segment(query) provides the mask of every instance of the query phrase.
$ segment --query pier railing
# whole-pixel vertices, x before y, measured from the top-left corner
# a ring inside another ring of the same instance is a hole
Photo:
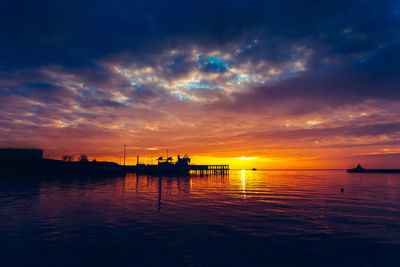
[[[138,173],[179,173],[192,174],[201,175],[216,174],[220,174],[224,175],[229,173],[229,165],[175,165],[171,164],[163,165],[146,165],[142,164],[138,165],[132,167],[132,171]]]
[[[212,174],[225,174],[229,173],[229,165],[189,165],[189,172],[195,174],[203,175]]]

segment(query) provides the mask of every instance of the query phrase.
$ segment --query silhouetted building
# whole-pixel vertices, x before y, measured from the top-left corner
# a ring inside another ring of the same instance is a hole
[[[43,150],[35,149],[17,149],[5,148],[0,150],[0,178],[8,174],[13,173],[32,173],[36,171],[38,166],[43,159]]]
[[[43,150],[37,149],[17,149],[7,148],[3,148],[1,149],[0,150],[0,162],[11,162],[22,163],[37,162],[43,159]]]

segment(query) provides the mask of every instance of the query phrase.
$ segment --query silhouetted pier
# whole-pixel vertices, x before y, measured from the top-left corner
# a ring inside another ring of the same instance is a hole
[[[229,173],[229,165],[185,165],[181,166],[177,165],[148,165],[137,165],[133,167],[133,172],[138,173],[144,173],[151,174],[155,173],[160,174],[164,173],[165,174],[172,173],[187,174],[206,175],[215,174],[224,175]]]
[[[216,174],[227,174],[229,171],[229,165],[189,165],[189,173],[201,175]]]
[[[213,174],[224,175],[229,173],[229,165],[188,165],[191,160],[186,154],[182,159],[178,154],[177,162],[173,162],[171,157],[164,158],[160,157],[157,159],[159,164],[155,165],[147,165],[139,163],[139,156],[138,158],[136,166],[133,166],[133,172],[140,173],[155,174],[153,173],[162,174],[175,174],[173,173],[182,174],[187,174],[208,175]]]

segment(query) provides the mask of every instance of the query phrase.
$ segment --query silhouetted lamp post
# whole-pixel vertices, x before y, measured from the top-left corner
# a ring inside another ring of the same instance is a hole
[[[124,146],[124,165],[125,167],[126,153],[126,143]]]

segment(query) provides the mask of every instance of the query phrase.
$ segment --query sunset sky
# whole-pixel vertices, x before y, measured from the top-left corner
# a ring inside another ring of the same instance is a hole
[[[187,153],[193,157],[193,163],[228,163],[233,168],[348,168],[360,162],[367,167],[400,167],[400,5],[398,1],[245,1],[238,0],[214,1],[16,1],[3,1],[0,10],[0,146],[5,147],[35,147],[44,149],[47,156],[60,159],[63,154],[78,155],[86,152],[91,159],[119,161],[126,143],[129,164],[136,164],[136,154],[141,155],[143,163],[150,163],[150,155],[159,156],[183,154]]]

